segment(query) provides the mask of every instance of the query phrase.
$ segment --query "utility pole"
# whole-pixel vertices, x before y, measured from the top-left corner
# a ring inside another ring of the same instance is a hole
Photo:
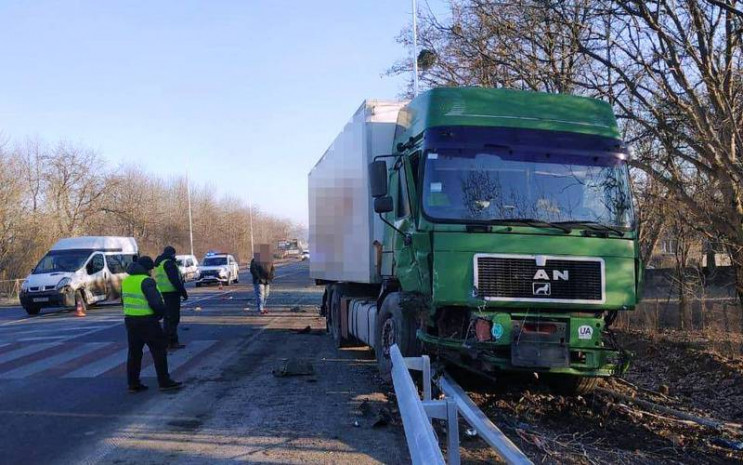
[[[413,46],[413,58],[413,91],[414,97],[418,95],[418,82],[417,45],[417,0],[412,0],[412,13],[413,19],[412,24]]]
[[[253,224],[253,216],[252,211],[253,207],[251,202],[250,195],[248,195],[249,211],[250,233],[250,239],[251,259],[254,254],[254,245]]]
[[[192,212],[191,203],[190,186],[188,172],[187,170],[186,175],[187,198],[188,206],[189,232],[190,240],[190,251],[191,255],[194,255],[193,238]]]

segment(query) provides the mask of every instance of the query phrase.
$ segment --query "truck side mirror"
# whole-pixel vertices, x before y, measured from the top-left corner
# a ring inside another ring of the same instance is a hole
[[[369,164],[369,169],[368,171],[371,190],[371,196],[376,199],[386,196],[388,192],[387,177],[387,166],[385,160],[378,160]],[[375,212],[376,210],[376,200],[375,201]]]
[[[393,200],[391,196],[388,196],[383,196],[374,198],[374,211],[379,214],[383,213],[387,213],[393,211]]]

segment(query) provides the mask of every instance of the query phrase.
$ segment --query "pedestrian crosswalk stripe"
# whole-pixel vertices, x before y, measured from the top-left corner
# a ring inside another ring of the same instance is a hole
[[[126,362],[127,358],[128,349],[124,348],[108,356],[84,366],[65,375],[64,378],[86,378],[98,376],[109,371]]]
[[[218,341],[212,340],[206,340],[204,341],[193,341],[186,345],[186,347],[168,355],[168,369],[171,374],[185,363],[196,355],[206,350],[215,344]],[[150,365],[142,371],[141,377],[152,377],[156,376],[154,368],[154,365]]]
[[[7,352],[0,355],[0,364],[12,361],[22,357],[36,353],[51,348],[61,345],[61,343],[57,342],[53,343],[45,343],[28,346]]]
[[[61,353],[35,361],[4,373],[0,374],[0,378],[5,379],[14,379],[23,378],[53,368],[57,365],[77,358],[109,345],[113,343],[109,342],[100,342],[98,343],[89,343],[83,344]]]

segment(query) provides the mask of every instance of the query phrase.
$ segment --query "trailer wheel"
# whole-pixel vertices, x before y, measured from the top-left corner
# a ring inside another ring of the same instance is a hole
[[[339,285],[334,285],[332,288],[329,300],[330,300],[330,321],[325,325],[329,326],[330,333],[334,341],[336,348],[340,348],[345,346],[341,331],[340,310],[341,298],[343,295],[343,287]]]
[[[545,374],[545,379],[547,383],[553,391],[559,394],[569,396],[585,395],[594,391],[598,386],[602,377],[593,377],[558,374]]]
[[[375,338],[375,352],[381,377],[387,382],[391,381],[391,371],[392,365],[390,357],[390,349],[393,344],[397,344],[403,356],[408,357],[416,356],[420,353],[416,337],[417,324],[413,316],[405,313],[399,305],[400,293],[391,293],[384,300],[378,313]]]

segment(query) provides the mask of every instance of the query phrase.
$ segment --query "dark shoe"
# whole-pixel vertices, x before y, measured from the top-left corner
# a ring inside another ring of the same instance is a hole
[[[128,391],[131,393],[136,393],[148,390],[148,386],[144,385],[140,383],[140,384],[128,387]]]
[[[173,380],[171,380],[166,384],[162,385],[159,387],[160,391],[166,391],[177,390],[181,388],[182,388],[183,384],[182,382],[178,382]]]
[[[185,344],[177,343],[172,343],[168,345],[168,350],[176,350],[181,349],[186,347],[186,345]]]

